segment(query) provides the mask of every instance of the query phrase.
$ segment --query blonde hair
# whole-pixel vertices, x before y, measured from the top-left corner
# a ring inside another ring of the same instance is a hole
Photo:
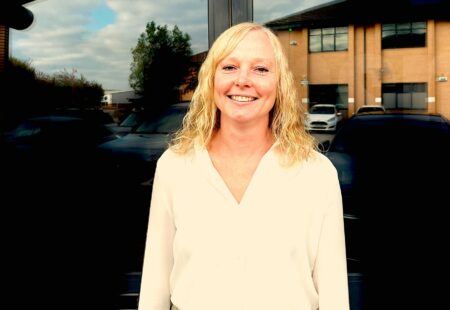
[[[270,125],[275,141],[275,147],[286,165],[292,165],[310,157],[315,146],[314,138],[304,130],[304,116],[305,108],[299,101],[296,86],[281,44],[275,34],[269,29],[261,25],[254,23],[245,22],[234,26],[228,29],[219,36],[210,49],[207,56],[200,69],[198,77],[198,85],[193,95],[188,112],[184,118],[182,126],[171,142],[171,147],[176,153],[183,154],[187,153],[193,149],[195,145],[207,147],[219,125],[219,111],[214,102],[214,77],[217,66],[224,58],[234,50],[241,41],[250,31],[257,30],[265,32],[274,50],[277,75],[277,92],[274,107],[271,112]]]

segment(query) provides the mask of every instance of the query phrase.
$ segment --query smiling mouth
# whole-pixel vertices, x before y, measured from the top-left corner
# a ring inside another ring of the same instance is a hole
[[[249,102],[254,101],[258,98],[255,97],[247,96],[233,95],[227,96],[232,100],[240,102]]]

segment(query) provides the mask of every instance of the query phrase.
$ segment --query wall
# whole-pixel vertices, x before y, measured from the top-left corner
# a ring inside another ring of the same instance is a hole
[[[439,103],[436,108],[436,112],[443,114],[450,118],[450,39],[450,21],[446,21],[444,22],[436,22],[435,30],[436,36],[441,40],[436,40],[436,78],[440,75],[447,77],[447,81],[436,82],[436,102]]]
[[[437,77],[441,75],[450,79],[450,26],[450,22],[428,20],[427,25],[427,47],[421,48],[381,49],[381,23],[365,26],[356,26],[350,25],[348,29],[348,51],[315,53],[308,53],[308,29],[278,30],[276,33],[285,49],[303,103],[308,103],[308,88],[302,81],[307,80],[309,84],[348,84],[348,114],[351,115],[356,108],[365,104],[382,104],[382,83],[428,83],[428,112],[438,112],[450,118],[450,81],[437,82]]]
[[[8,38],[9,34],[9,28],[3,25],[0,25],[0,72],[4,71],[5,70],[6,62],[9,57],[9,46],[8,42],[9,42]]]

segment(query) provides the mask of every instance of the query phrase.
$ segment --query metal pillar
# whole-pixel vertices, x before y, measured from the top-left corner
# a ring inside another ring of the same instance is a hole
[[[236,24],[247,21],[253,21],[253,0],[208,0],[208,30],[209,48],[218,36],[229,27]]]

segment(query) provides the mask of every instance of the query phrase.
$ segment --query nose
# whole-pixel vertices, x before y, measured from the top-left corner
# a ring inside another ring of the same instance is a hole
[[[235,85],[239,87],[248,87],[252,85],[251,80],[249,75],[249,71],[247,69],[241,68],[236,78]]]

